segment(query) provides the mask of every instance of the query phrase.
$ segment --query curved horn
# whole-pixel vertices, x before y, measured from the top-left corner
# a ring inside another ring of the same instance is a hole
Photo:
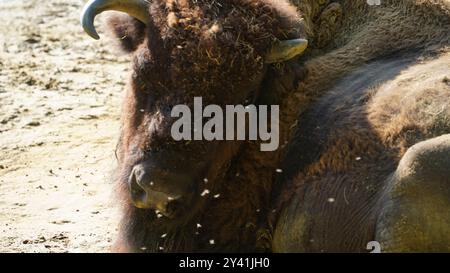
[[[84,7],[81,16],[81,23],[83,28],[86,32],[89,35],[93,38],[98,40],[99,36],[94,26],[94,20],[97,15],[105,11],[110,10],[114,10],[124,12],[137,19],[145,24],[147,24],[150,18],[149,11],[148,13],[149,1],[147,0],[90,0]]]
[[[308,45],[308,41],[305,39],[295,39],[291,40],[287,40],[281,41],[275,44],[269,53],[266,55],[265,60],[266,63],[273,63],[286,61],[295,57],[303,53],[306,49]]]

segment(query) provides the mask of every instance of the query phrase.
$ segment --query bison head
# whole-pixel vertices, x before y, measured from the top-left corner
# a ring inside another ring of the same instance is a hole
[[[128,13],[127,17],[117,17],[110,22],[123,41],[129,43],[128,47],[133,53],[133,68],[123,110],[122,131],[118,152],[123,184],[130,192],[130,200],[137,208],[157,210],[170,218],[179,219],[191,215],[206,203],[200,194],[207,188],[213,194],[218,191],[231,160],[239,150],[240,142],[212,141],[174,141],[171,136],[171,125],[176,121],[171,116],[171,109],[176,105],[192,106],[194,97],[203,97],[203,104],[230,105],[252,103],[256,101],[263,81],[267,74],[267,67],[272,63],[286,61],[302,53],[307,45],[301,19],[296,9],[286,1],[268,0],[230,0],[224,1],[202,0],[91,0],[85,7],[82,17],[82,24],[87,33],[94,38],[99,39],[93,24],[96,15],[109,9]]]

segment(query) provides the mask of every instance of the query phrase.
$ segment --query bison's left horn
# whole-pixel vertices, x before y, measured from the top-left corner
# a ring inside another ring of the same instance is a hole
[[[281,41],[275,44],[272,48],[270,52],[266,55],[265,60],[266,63],[273,63],[286,61],[291,59],[303,53],[306,49],[308,45],[308,41],[305,39],[294,39],[292,40],[287,40]]]
[[[114,10],[124,12],[137,19],[145,24],[147,24],[150,18],[149,12],[148,10],[149,4],[148,0],[91,0],[84,6],[81,17],[81,21],[83,28],[91,37],[95,39],[99,39],[99,36],[94,26],[94,20],[97,15],[105,11],[110,10]]]

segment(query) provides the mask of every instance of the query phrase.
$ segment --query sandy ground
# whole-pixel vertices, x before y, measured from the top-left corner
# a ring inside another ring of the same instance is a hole
[[[120,105],[128,68],[128,57],[118,55],[114,49],[107,45],[108,39],[97,41],[91,39],[82,32],[78,19],[84,0],[55,0],[47,1],[25,0],[0,0],[0,112],[0,252],[105,252],[109,250],[117,227],[117,210],[112,193],[111,173],[116,163],[114,156],[115,143],[118,137]]]

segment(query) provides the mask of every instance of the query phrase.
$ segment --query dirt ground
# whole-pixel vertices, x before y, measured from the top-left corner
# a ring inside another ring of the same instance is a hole
[[[114,151],[119,129],[120,104],[129,66],[128,57],[119,55],[108,43],[108,38],[97,42],[84,34],[79,23],[79,15],[85,0],[52,0],[48,1],[26,0],[0,0],[0,106],[0,252],[105,252],[109,250],[117,227],[117,211],[112,193],[111,173],[116,163]]]

